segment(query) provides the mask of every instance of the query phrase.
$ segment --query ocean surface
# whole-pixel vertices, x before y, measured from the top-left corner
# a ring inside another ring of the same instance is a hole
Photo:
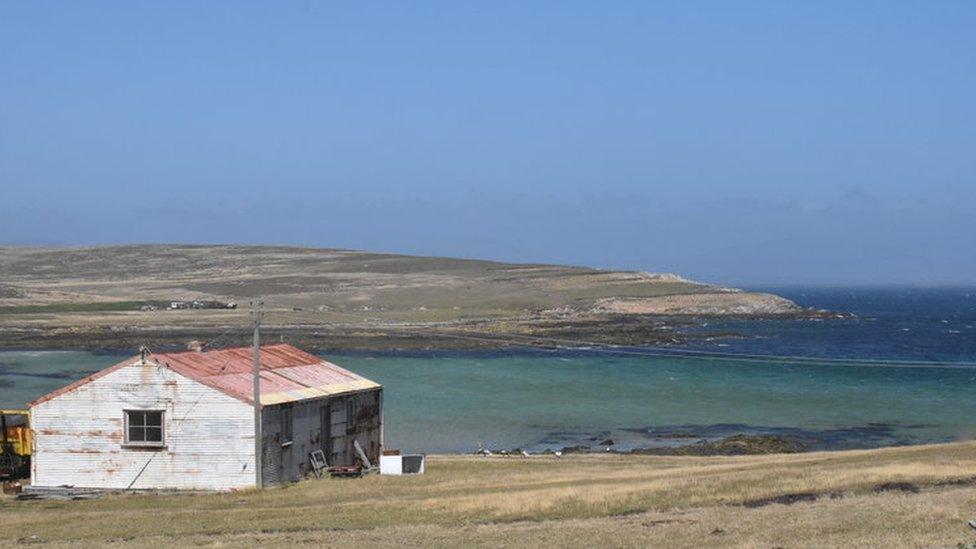
[[[495,449],[523,448],[532,451],[583,444],[595,447],[609,437],[618,449],[683,444],[741,433],[785,435],[799,439],[812,449],[841,449],[960,440],[976,437],[976,288],[895,288],[875,289],[765,288],[806,306],[854,313],[855,318],[812,320],[723,321],[686,329],[703,333],[735,333],[739,336],[699,340],[688,349],[703,356],[665,356],[653,349],[574,349],[390,354],[329,354],[328,358],[385,385],[386,445],[414,452],[470,452],[482,445]],[[66,351],[0,351],[0,407],[22,407],[25,402],[122,359],[124,355]],[[826,361],[737,358],[728,354],[817,358]],[[872,362],[829,362],[840,358]]]

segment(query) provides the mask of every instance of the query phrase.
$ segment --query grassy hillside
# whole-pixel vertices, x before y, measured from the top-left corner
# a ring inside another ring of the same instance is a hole
[[[517,458],[431,457],[427,475],[414,477],[369,477],[358,480],[313,480],[261,492],[166,497],[116,496],[80,502],[22,502],[0,499],[0,541],[44,542],[50,546],[151,546],[194,545],[232,547],[348,544],[355,546],[492,546],[658,546],[713,547],[950,546],[976,539],[967,524],[976,503],[976,442],[848,452],[712,458],[593,455]]]
[[[355,341],[365,344],[391,335],[377,331],[377,325],[412,323],[452,330],[462,324],[473,325],[479,333],[549,333],[606,338],[618,343],[660,342],[655,323],[638,317],[740,314],[798,314],[798,307],[777,296],[740,292],[690,281],[672,275],[535,264],[511,264],[487,261],[398,255],[323,249],[241,246],[159,246],[78,248],[0,248],[0,345],[101,342],[126,346],[126,331],[142,331],[136,336],[178,340],[188,331],[206,336],[228,326],[242,326],[248,322],[246,309],[190,311],[140,310],[179,300],[217,300],[245,305],[257,296],[264,300],[269,327],[311,339],[314,332],[330,332],[324,345]]]

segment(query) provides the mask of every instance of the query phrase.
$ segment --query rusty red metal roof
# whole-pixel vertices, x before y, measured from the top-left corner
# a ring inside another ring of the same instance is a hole
[[[380,387],[380,385],[332,363],[287,344],[274,344],[260,347],[261,404],[268,405],[322,397]],[[148,354],[146,361],[164,366],[180,374],[248,403],[253,403],[253,382],[252,347],[238,347],[205,352],[193,351]],[[138,355],[32,401],[30,406],[49,400],[126,366],[139,364],[142,360]]]

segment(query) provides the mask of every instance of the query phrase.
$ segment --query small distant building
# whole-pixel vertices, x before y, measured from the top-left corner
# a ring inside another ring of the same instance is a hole
[[[255,487],[255,463],[252,348],[247,348],[150,354],[130,358],[29,403],[35,440],[31,474],[32,485],[44,487],[63,486],[121,489],[184,489],[225,490]],[[351,465],[357,460],[356,441],[373,464],[378,463],[382,445],[382,386],[285,343],[261,347],[262,469],[264,485],[296,480],[310,471],[309,453],[321,449],[330,465]]]

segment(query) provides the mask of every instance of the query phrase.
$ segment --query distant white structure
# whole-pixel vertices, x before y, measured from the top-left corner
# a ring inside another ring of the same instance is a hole
[[[192,351],[135,356],[29,403],[35,444],[31,474],[33,486],[127,489],[184,489],[229,490],[256,486],[255,461],[252,356],[251,347],[202,352]],[[356,442],[372,462],[378,461],[382,442],[382,386],[285,343],[261,347],[262,467],[264,485],[295,480],[310,471],[309,453],[321,449],[330,465],[352,465],[357,459]]]

